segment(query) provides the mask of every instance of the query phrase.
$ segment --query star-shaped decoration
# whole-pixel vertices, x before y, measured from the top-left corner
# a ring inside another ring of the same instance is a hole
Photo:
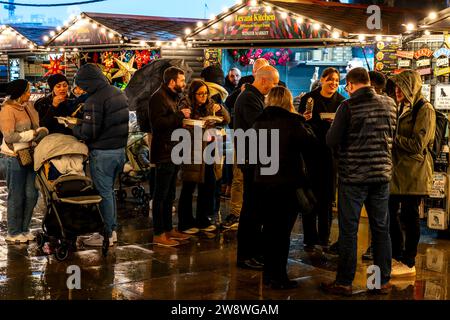
[[[102,72],[109,81],[112,82],[113,77],[112,79],[113,74],[117,72],[120,69],[114,68],[109,68],[104,65],[100,64],[97,64],[97,65],[102,71]]]
[[[50,63],[48,64],[42,64],[41,66],[47,70],[49,70],[45,73],[44,77],[55,74],[62,74],[64,69],[68,68],[66,66],[61,64],[63,61],[63,56],[62,56],[58,58],[51,58],[50,56]]]
[[[89,53],[83,53],[83,57],[82,55],[81,60],[83,60],[87,63],[89,59]]]
[[[124,78],[124,82],[127,83],[129,82],[132,76],[136,70],[133,66],[135,59],[134,55],[128,62],[124,62],[119,60],[120,59],[114,58],[114,59],[119,67],[119,71],[111,78],[113,79],[117,78],[122,77]]]

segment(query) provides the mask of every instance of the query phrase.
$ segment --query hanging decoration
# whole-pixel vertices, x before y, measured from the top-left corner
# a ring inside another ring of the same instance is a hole
[[[61,74],[64,72],[62,71],[66,69],[66,66],[62,64],[64,57],[62,54],[60,57],[50,57],[50,63],[48,64],[43,64],[41,65],[44,69],[49,70],[44,74],[44,78],[45,77],[55,74]]]
[[[228,50],[229,54],[233,57],[234,62],[239,62],[241,66],[245,66],[253,64],[255,60],[261,58],[265,58],[270,64],[274,66],[278,65],[282,66],[286,66],[291,59],[292,51],[289,49],[280,49],[276,50],[266,49],[241,49],[237,50],[235,49],[233,50]]]
[[[135,56],[133,56],[128,62],[124,62],[119,60],[120,59],[114,58],[114,59],[117,64],[119,68],[119,72],[118,70],[117,73],[113,75],[112,79],[122,77],[124,78],[124,82],[128,83],[136,70],[133,66],[135,60]]]
[[[159,53],[155,50],[151,51],[147,50],[137,51],[136,49],[135,54],[135,60],[137,65],[137,69],[141,69],[143,66],[156,59],[160,58]]]
[[[83,54],[80,60],[84,61],[84,63],[87,63],[90,58],[89,55],[89,53],[83,53]]]
[[[117,68],[108,67],[104,65],[100,64],[97,64],[97,66],[99,66],[102,71],[102,72],[109,81],[112,82],[113,76],[119,69]]]
[[[112,68],[114,65],[114,58],[117,58],[117,55],[110,51],[107,51],[101,54],[101,61],[104,66],[108,68]]]

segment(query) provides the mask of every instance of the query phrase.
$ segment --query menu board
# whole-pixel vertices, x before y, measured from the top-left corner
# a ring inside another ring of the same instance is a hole
[[[378,42],[376,46],[375,61],[375,70],[379,71],[389,76],[395,73],[393,72],[398,69],[398,59],[397,52],[399,48],[399,44],[394,44],[383,42]]]

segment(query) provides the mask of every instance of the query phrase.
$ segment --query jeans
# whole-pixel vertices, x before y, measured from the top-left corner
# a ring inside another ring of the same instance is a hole
[[[193,227],[205,228],[212,224],[207,217],[214,215],[215,189],[216,182],[215,178],[213,165],[205,165],[205,174],[204,183],[197,184],[199,183],[188,181],[184,181],[183,183],[178,206],[178,229],[182,231],[189,229]],[[198,191],[196,215],[196,219],[193,218],[193,196],[196,186],[198,187]]]
[[[258,209],[257,202],[258,201],[256,188],[254,180],[254,167],[249,166],[242,169],[244,182],[243,202],[239,220],[239,223],[237,235],[237,258],[238,262],[253,258],[260,258],[262,255],[262,242],[263,244],[262,229],[263,219],[261,214]]]
[[[263,217],[263,235],[264,243],[263,247],[264,255],[264,280],[273,280],[282,282],[288,280],[287,270],[287,266],[290,244],[290,238],[292,230],[298,215],[297,205],[297,201],[294,187],[282,186],[276,187],[263,187],[259,188],[258,194],[261,200],[261,214]]]
[[[175,200],[176,192],[176,182],[179,166],[171,163],[156,164],[155,179],[155,187],[153,195],[153,201],[152,210],[154,230],[154,235],[158,236],[165,232],[169,232],[173,229],[172,222],[172,211],[173,201]]]
[[[118,149],[102,150],[99,149],[91,150],[89,156],[90,174],[95,187],[102,198],[102,202],[100,204],[100,210],[103,217],[107,234],[111,237],[113,230],[116,230],[117,226],[117,215],[116,202],[114,190],[114,184],[117,176],[123,171],[123,167],[126,161],[125,150],[122,148]]]
[[[6,176],[8,192],[7,213],[8,234],[12,236],[28,232],[33,210],[37,202],[38,196],[38,192],[35,186],[35,180],[36,174],[34,171],[32,166],[26,167],[21,167],[16,157],[6,157]]]
[[[419,207],[421,200],[421,196],[403,196],[391,195],[389,202],[390,224],[390,233],[392,244],[392,254],[393,258],[404,263],[409,267],[413,267],[415,264],[415,260],[417,253],[417,249],[420,238],[420,222]]]
[[[392,254],[389,230],[388,202],[389,200],[389,184],[385,183],[366,185],[353,185],[340,183],[338,193],[339,246],[339,261],[336,279],[336,284],[347,286],[351,285],[354,279],[357,262],[357,235],[360,215],[363,204],[365,205],[369,219],[370,228],[372,236],[372,241],[374,261],[374,265],[379,266],[381,273],[381,285],[386,284],[390,279]]]

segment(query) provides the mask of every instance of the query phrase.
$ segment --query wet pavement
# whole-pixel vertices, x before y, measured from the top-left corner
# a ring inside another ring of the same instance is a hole
[[[31,299],[35,300],[98,299],[113,300],[122,299],[207,300],[317,300],[344,299],[367,300],[378,299],[399,300],[450,300],[450,239],[439,239],[438,234],[424,227],[416,265],[418,276],[392,281],[396,287],[388,296],[376,296],[365,294],[366,270],[370,263],[362,262],[361,255],[368,246],[368,219],[361,218],[358,246],[358,268],[354,285],[356,293],[352,297],[344,298],[325,294],[318,288],[321,282],[333,280],[337,266],[337,257],[325,254],[319,250],[313,253],[303,251],[301,227],[298,220],[292,236],[289,264],[289,276],[299,281],[299,287],[291,290],[269,290],[263,285],[261,272],[236,268],[236,231],[202,233],[186,241],[177,247],[163,247],[152,244],[152,223],[147,210],[138,208],[130,199],[119,205],[119,216],[118,243],[110,251],[106,258],[102,257],[101,250],[96,248],[81,247],[64,262],[60,262],[42,252],[34,242],[28,245],[7,245],[4,239],[6,235],[6,189],[0,181],[0,299]],[[81,271],[81,289],[68,290],[67,283],[68,277],[67,268],[72,265],[79,266]],[[37,209],[32,221],[32,233],[40,230],[42,216]],[[337,220],[333,222],[332,241],[337,237]],[[228,211],[228,203],[223,201],[221,210],[224,218]]]

